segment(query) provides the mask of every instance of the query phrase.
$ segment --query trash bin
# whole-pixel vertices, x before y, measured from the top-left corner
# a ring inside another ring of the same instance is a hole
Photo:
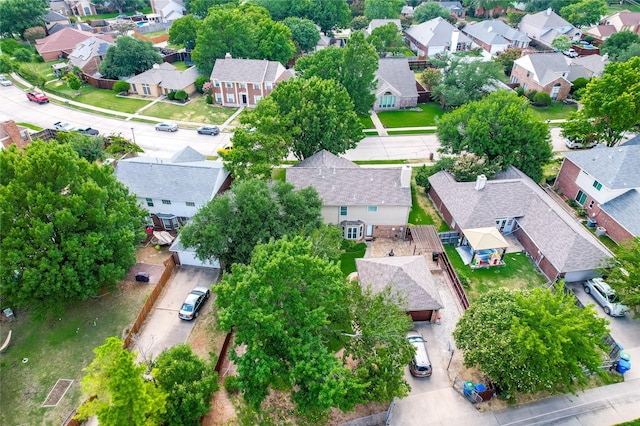
[[[135,277],[135,280],[138,282],[148,282],[150,281],[149,276],[149,274],[145,272],[138,272]]]
[[[432,259],[435,263],[436,262],[438,261],[439,253],[437,252],[433,252],[432,255]]]
[[[471,395],[471,393],[474,389],[475,387],[473,382],[472,381],[468,381],[464,383],[464,389],[463,391],[464,395]]]
[[[622,351],[624,352],[620,352],[620,358],[616,367],[616,371],[622,375],[623,375],[628,371],[629,371],[631,367],[630,360],[630,355],[626,352]]]
[[[478,392],[482,392],[487,390],[484,384],[480,383],[475,386],[475,390]]]

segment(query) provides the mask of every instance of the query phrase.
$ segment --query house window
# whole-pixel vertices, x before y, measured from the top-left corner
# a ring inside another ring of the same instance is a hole
[[[513,84],[517,84],[519,81],[517,77],[513,76],[512,75],[511,81]]]
[[[580,190],[579,190],[575,198],[575,202],[576,200],[580,205],[584,206],[584,204],[587,198],[587,194],[586,194]]]
[[[347,230],[346,238],[349,239],[357,239],[358,229],[358,227],[347,227],[346,232]]]
[[[246,89],[246,84],[244,83],[240,83],[239,86],[241,89]]]
[[[227,94],[227,102],[230,103],[235,103],[235,99],[234,94]]]
[[[602,184],[596,180],[593,183],[593,187],[597,189],[596,190],[600,191],[602,187]]]
[[[142,86],[142,90],[144,95],[150,95],[151,93],[149,84],[143,83],[140,85]]]
[[[136,84],[132,84],[130,85],[131,91],[132,93],[136,93],[136,94],[138,93],[137,89],[137,85]]]
[[[186,206],[193,207],[195,207],[195,202],[186,202]]]
[[[380,97],[379,106],[381,108],[394,108],[395,106],[396,100],[396,96],[392,95],[391,92],[387,92],[382,96]]]
[[[257,95],[255,95],[254,98],[254,104],[256,104],[261,100],[261,96]]]
[[[216,93],[216,102],[221,103],[222,103],[222,94],[220,93]]]
[[[528,87],[528,84],[526,83],[523,84],[523,89],[526,91]]]
[[[561,85],[560,83],[556,83],[552,88],[550,95],[550,96],[552,100],[556,100],[560,91],[561,87]]]
[[[272,87],[272,83],[265,83],[266,89],[267,90],[272,90],[273,86]]]
[[[369,211],[367,212],[376,212],[378,211],[378,207],[376,206],[368,206],[367,210]]]
[[[216,87],[220,87],[220,81],[218,80],[214,80],[214,86]]]
[[[163,198],[162,203],[164,205],[171,205],[171,201],[169,200],[164,200]]]
[[[174,217],[168,218],[162,218],[163,225],[165,229],[173,229],[178,228],[179,224],[177,219],[174,215]]]
[[[28,131],[24,130],[26,131],[21,132],[22,139],[25,141],[27,141],[29,139],[29,135]]]
[[[347,206],[340,206],[340,216],[347,216]]]
[[[595,200],[591,200],[588,207],[589,209],[593,208],[594,204],[595,204]]]
[[[260,84],[258,84],[254,83],[253,85],[253,89],[256,90],[260,90],[261,86],[260,88]]]
[[[146,200],[147,206],[152,207],[154,206],[153,200],[150,198],[146,198]]]
[[[232,82],[226,82],[225,84],[227,88],[232,88],[233,86]]]
[[[530,73],[528,70],[526,76],[527,77],[531,76],[530,75]]]

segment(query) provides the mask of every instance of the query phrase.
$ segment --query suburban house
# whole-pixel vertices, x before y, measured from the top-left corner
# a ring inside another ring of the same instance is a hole
[[[104,58],[109,47],[116,45],[113,43],[94,36],[93,36],[79,43],[69,55],[68,58],[71,66],[80,68],[86,75],[93,76],[99,72],[99,68]]]
[[[530,54],[515,60],[511,73],[511,83],[518,83],[527,92],[533,90],[549,94],[553,100],[564,100],[568,95],[571,87],[570,74],[571,68],[564,55],[559,53],[546,53]]]
[[[325,223],[339,225],[342,229],[344,238],[354,240],[371,239],[377,237],[400,237],[405,236],[409,212],[412,205],[410,188],[411,166],[399,168],[362,168],[348,160],[323,150],[287,169],[286,180],[297,189],[309,187],[315,188],[323,202],[322,215]]]
[[[581,35],[581,31],[559,16],[551,8],[534,14],[528,14],[523,17],[518,27],[519,31],[548,48],[551,48],[552,41],[559,36],[564,35],[568,36],[573,42],[579,42]]]
[[[139,205],[149,211],[151,224],[155,230],[173,232],[183,225],[203,206],[230,186],[231,180],[230,174],[223,167],[222,162],[206,160],[206,156],[187,146],[171,158],[135,157],[118,161],[115,170],[115,175],[137,198]]]
[[[441,7],[450,12],[450,13],[458,18],[464,18],[466,13],[464,8],[460,1],[440,1],[439,3]]]
[[[395,24],[399,32],[402,32],[402,28],[401,24],[400,19],[372,19],[368,26],[364,31],[365,36],[369,36],[372,32],[375,29],[391,23]]]
[[[361,287],[369,287],[374,294],[384,291],[387,287],[391,287],[392,292],[399,295],[406,301],[407,305],[403,306],[414,321],[423,321],[436,322],[440,310],[444,307],[424,256],[396,256],[390,257],[374,258],[370,257],[356,259],[357,278]]]
[[[405,30],[405,38],[411,50],[421,59],[432,57],[437,54],[447,51],[453,53],[457,51],[465,51],[471,48],[471,40],[443,18],[439,17],[411,27]]]
[[[494,55],[507,49],[513,47],[525,49],[529,46],[530,39],[526,35],[504,23],[502,20],[486,20],[488,21],[473,22],[463,27],[461,31],[469,37],[474,42],[480,46],[486,51]]]
[[[72,15],[81,16],[96,15],[97,13],[96,8],[94,3],[89,0],[66,0]]]
[[[566,58],[570,63],[570,68],[569,81],[574,82],[577,77],[583,77],[588,79],[592,77],[601,77],[604,70],[609,61],[608,56],[594,55],[587,55],[574,58]]]
[[[377,82],[377,87],[375,91],[376,96],[376,100],[373,107],[374,111],[389,110],[395,110],[403,108],[417,107],[418,95],[415,77],[409,66],[408,58],[404,57],[379,58],[379,65],[375,75]]]
[[[431,186],[428,194],[443,218],[453,231],[494,226],[505,236],[514,235],[533,261],[550,281],[562,278],[571,283],[595,277],[602,261],[612,257],[611,252],[607,249],[581,224],[532,180],[514,167],[510,167],[504,172],[500,173],[496,179],[488,180],[483,175],[479,176],[476,182],[456,182],[453,176],[447,171],[438,172],[429,178]]]
[[[164,22],[169,21],[173,21],[182,17],[186,14],[186,9],[182,0],[150,0],[151,5],[153,14],[159,15],[161,21]]]
[[[8,148],[14,144],[20,149],[22,149],[32,142],[28,128],[22,126],[18,126],[13,120],[9,120],[0,123],[0,149]]]
[[[242,106],[255,107],[260,100],[270,94],[278,83],[288,80],[294,75],[293,70],[288,70],[279,62],[275,61],[244,59],[234,59],[227,53],[224,59],[217,59],[210,77],[213,85],[213,95],[215,103],[227,107],[237,107]]]
[[[413,7],[408,5],[404,5],[401,10],[401,14],[403,17],[407,17],[408,16],[413,17],[414,13],[414,9]]]
[[[637,144],[633,140],[619,146],[610,148],[599,146],[593,149],[576,152],[567,152],[554,185],[567,197],[574,200],[584,207],[588,218],[598,226],[605,229],[608,236],[618,243],[640,236],[640,166],[640,137],[636,137]]]
[[[39,54],[43,57],[44,61],[51,61],[66,57],[72,52],[79,43],[93,37],[95,37],[101,40],[113,43],[113,38],[107,34],[95,34],[91,32],[78,30],[74,28],[64,28],[42,39],[35,40],[35,47]]]
[[[584,31],[584,35],[593,37],[601,42],[605,41],[608,37],[617,32],[615,27],[612,25],[597,25]]]
[[[47,31],[54,25],[57,24],[63,25],[71,23],[68,17],[53,10],[50,10],[41,17],[45,23],[45,27]]]
[[[601,24],[613,26],[617,32],[626,31],[630,31],[640,35],[640,12],[632,12],[625,10],[613,14],[602,19]]]
[[[159,64],[155,64],[151,69],[125,80],[130,83],[130,92],[143,96],[159,97],[166,94],[180,90],[184,90],[190,95],[196,92],[195,81],[198,75],[195,65],[184,71],[179,70],[174,66],[166,62]]]
[[[61,0],[55,1],[50,0],[49,3],[50,10],[57,13],[61,15],[67,16],[71,13],[69,7],[69,6],[66,1]]]

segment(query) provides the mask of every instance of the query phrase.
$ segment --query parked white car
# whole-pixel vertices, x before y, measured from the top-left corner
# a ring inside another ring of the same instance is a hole
[[[584,291],[592,296],[596,301],[596,302],[602,306],[605,313],[611,316],[624,316],[629,311],[628,307],[622,304],[619,297],[611,287],[601,278],[594,278],[585,282],[584,287]]]
[[[569,139],[565,139],[565,144],[567,148],[572,149],[587,149],[595,147],[598,143],[598,141],[592,141],[588,143],[585,144],[584,142],[580,141],[574,141]]]
[[[572,48],[571,49],[561,52],[565,55],[571,58],[575,58],[579,56],[577,52]]]
[[[3,86],[11,86],[12,84],[12,82],[3,75],[0,75],[0,85]]]
[[[70,132],[75,130],[77,129],[67,122],[58,122],[54,123],[54,128],[57,130]]]

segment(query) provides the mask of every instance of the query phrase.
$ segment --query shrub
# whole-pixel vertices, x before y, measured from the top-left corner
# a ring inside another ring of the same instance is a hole
[[[178,90],[175,94],[175,99],[182,102],[185,102],[188,97],[188,93],[186,91],[182,90]]]
[[[224,387],[229,394],[237,393],[240,389],[239,380],[237,376],[227,376],[224,380]]]
[[[213,96],[211,94],[207,94],[209,95],[206,95],[206,103],[210,105],[213,104]]]
[[[114,85],[112,90],[116,93],[128,92],[130,85],[129,83],[125,81],[119,80]]]
[[[435,173],[434,168],[424,165],[419,168],[415,180],[417,185],[423,187],[427,193],[430,188],[430,184],[428,178]]]
[[[198,93],[204,93],[203,88],[204,84],[210,81],[208,76],[199,76],[195,81],[195,83],[196,89]]]
[[[0,57],[0,73],[9,73],[13,71],[16,66],[15,61],[13,61],[9,55],[5,54],[1,54]]]
[[[525,89],[523,87],[519,86],[520,87],[515,88],[515,91],[518,96],[524,97],[525,95]]]
[[[67,83],[69,87],[73,90],[79,90],[82,85],[82,81],[79,77],[72,73],[69,73],[67,79]]]
[[[32,70],[26,66],[22,65],[18,67],[17,72],[20,76],[34,86],[42,88],[46,82],[44,78],[40,75]]]
[[[583,77],[582,77],[575,79],[571,88],[571,92],[573,93],[581,89],[585,88],[589,81],[589,80]]]
[[[15,59],[19,62],[28,63],[26,62],[31,62],[33,55],[33,54],[29,49],[25,48],[20,48],[16,50],[15,51],[13,55]]]
[[[534,96],[533,101],[534,104],[540,106],[550,106],[552,102],[551,98],[549,94],[543,92],[539,92]]]
[[[16,50],[24,47],[24,45],[12,38],[5,38],[7,39],[2,39],[0,42],[0,48],[2,51],[4,53],[11,56],[15,51]]]
[[[167,98],[170,100],[174,100],[175,98],[175,93],[177,92],[171,91],[167,94]]]
[[[526,92],[525,96],[532,102],[535,96],[538,92],[535,90],[531,90],[527,92]]]
[[[23,32],[23,37],[27,40],[32,43],[37,39],[45,38],[46,34],[44,28],[39,26],[28,28]]]
[[[584,41],[585,41],[591,44],[595,39],[593,36],[586,36],[584,37]]]
[[[548,185],[553,185],[555,181],[556,177],[557,176],[547,176],[545,180]]]
[[[351,252],[356,251],[354,248],[357,243],[353,240],[343,239],[340,245],[340,249],[346,252]]]
[[[43,63],[45,62],[43,57],[40,55],[38,54],[33,56],[33,60],[38,63]]]

